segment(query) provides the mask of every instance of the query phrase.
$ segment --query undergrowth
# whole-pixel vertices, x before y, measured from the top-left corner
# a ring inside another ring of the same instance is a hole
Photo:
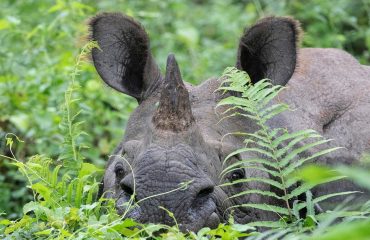
[[[168,53],[176,49],[176,57],[182,69],[183,78],[194,84],[198,84],[202,80],[221,73],[224,68],[235,61],[235,49],[237,41],[245,27],[251,26],[259,19],[265,16],[292,16],[301,22],[306,36],[302,40],[303,47],[333,47],[347,50],[363,64],[369,65],[370,61],[370,13],[370,0],[355,1],[341,0],[335,2],[316,0],[311,1],[231,0],[216,1],[180,0],[163,1],[159,0],[141,1],[113,0],[105,1],[83,0],[29,0],[25,1],[1,0],[0,5],[0,113],[0,153],[9,156],[4,135],[11,132],[21,137],[24,142],[13,146],[13,151],[19,159],[26,159],[38,153],[42,153],[54,159],[58,159],[63,135],[58,127],[61,117],[58,106],[63,102],[63,94],[68,84],[67,74],[73,70],[74,60],[87,32],[87,28],[85,20],[100,12],[123,12],[139,20],[150,34],[151,49],[160,67],[164,69]],[[135,100],[114,91],[109,91],[103,87],[93,65],[84,65],[82,74],[77,78],[80,85],[79,94],[82,100],[79,107],[85,110],[80,117],[85,122],[80,126],[90,135],[80,135],[78,142],[90,147],[89,151],[84,152],[85,161],[101,167],[105,165],[105,158],[118,144],[122,135],[122,128],[125,124],[129,115],[137,105]],[[18,219],[21,215],[22,206],[30,200],[25,180],[10,160],[0,161],[0,208],[7,213],[6,219]]]
[[[261,191],[257,189],[251,189],[234,195],[258,194],[280,200],[283,205],[253,204],[249,203],[233,206],[233,208],[241,207],[252,208],[273,212],[280,215],[280,220],[275,222],[255,222],[243,225],[235,223],[232,218],[227,223],[222,223],[215,229],[204,228],[197,232],[183,233],[177,227],[158,224],[141,224],[116,213],[114,199],[96,198],[103,170],[90,163],[84,162],[83,151],[86,147],[78,137],[85,133],[79,128],[83,124],[78,107],[79,86],[76,80],[84,58],[98,44],[91,42],[83,47],[78,57],[64,101],[61,128],[64,137],[63,150],[58,159],[55,160],[43,155],[35,155],[26,161],[17,159],[11,150],[15,140],[20,140],[15,135],[7,134],[6,139],[12,157],[1,156],[10,160],[28,180],[28,187],[32,192],[34,199],[23,206],[23,215],[20,219],[13,221],[6,219],[0,220],[0,236],[5,239],[120,239],[129,238],[138,239],[142,238],[161,239],[237,239],[243,237],[249,239],[340,239],[337,235],[344,236],[356,230],[357,239],[364,239],[370,235],[368,226],[370,222],[368,216],[370,212],[370,202],[366,203],[362,209],[354,211],[345,203],[332,211],[321,213],[315,212],[315,204],[337,195],[349,195],[353,192],[339,192],[314,198],[310,191],[314,186],[339,179],[345,174],[355,179],[356,171],[366,171],[368,170],[342,167],[337,169],[335,174],[315,182],[304,179],[304,175],[294,174],[308,161],[337,149],[334,148],[321,150],[310,156],[302,158],[299,153],[328,142],[313,130],[304,130],[296,132],[289,132],[283,128],[270,128],[266,121],[289,108],[285,103],[271,104],[271,100],[284,89],[279,86],[273,86],[266,79],[252,85],[246,73],[230,68],[226,69],[224,75],[225,81],[220,90],[240,93],[221,100],[219,105],[229,105],[228,116],[241,115],[254,121],[259,127],[258,131],[251,133],[236,133],[245,136],[245,148],[240,149],[225,158],[223,175],[238,168],[254,168],[268,173],[272,178],[250,178],[239,181],[259,181],[281,190],[282,195],[271,191]],[[229,157],[242,152],[257,152],[260,157],[253,159],[244,159],[227,167]],[[255,226],[270,229],[261,233],[257,232]],[[297,201],[298,195],[306,195],[305,201]],[[360,182],[364,188],[370,188],[369,182]],[[306,215],[301,217],[300,210],[306,209]],[[316,171],[328,171],[317,167]]]

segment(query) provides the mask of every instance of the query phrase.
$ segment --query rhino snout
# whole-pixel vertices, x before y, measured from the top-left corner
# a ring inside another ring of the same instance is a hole
[[[136,181],[134,186],[132,175],[128,175],[121,180],[119,184],[121,191],[118,197],[116,206],[119,213],[122,214],[126,212],[127,206],[127,201],[134,195],[136,204],[127,212],[127,217],[133,218],[142,223],[160,223],[172,225],[175,224],[174,217],[182,230],[189,230],[196,231],[203,227],[216,227],[220,221],[216,211],[216,204],[214,200],[214,185],[207,177],[198,177],[189,181],[189,179],[182,176],[177,176],[177,181],[168,181],[168,179],[175,180],[177,173],[163,173],[155,179],[148,180],[146,176],[140,176],[139,173],[135,176]],[[187,186],[183,187],[178,182],[190,182]],[[173,219],[170,215],[169,212],[174,214]],[[153,170],[152,172],[158,172],[158,170]]]

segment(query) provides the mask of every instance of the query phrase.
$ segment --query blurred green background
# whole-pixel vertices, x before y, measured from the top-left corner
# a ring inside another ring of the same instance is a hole
[[[351,53],[363,64],[370,64],[370,0],[354,1],[345,0],[327,1],[317,0],[305,1],[283,0],[279,1],[255,0],[221,0],[217,1],[205,0],[104,0],[100,1],[86,0],[42,0],[0,0],[0,154],[10,155],[5,143],[5,134],[12,132],[25,141],[14,146],[13,150],[18,159],[22,161],[35,154],[43,154],[57,158],[61,150],[62,137],[59,127],[61,119],[61,105],[64,101],[64,96],[80,47],[84,45],[88,31],[86,24],[87,19],[102,11],[116,11],[123,12],[136,18],[144,25],[150,35],[152,51],[163,72],[167,54],[174,51],[181,68],[184,80],[194,83],[198,83],[212,76],[219,76],[225,67],[234,65],[238,40],[244,28],[252,24],[261,17],[274,15],[281,16],[288,15],[300,20],[305,33],[302,45],[306,47],[331,47],[344,49]],[[89,135],[82,135],[80,141],[91,147],[83,153],[87,160],[103,167],[107,157],[122,138],[126,120],[137,104],[134,100],[110,89],[103,84],[91,64],[85,64],[77,79],[82,87],[79,92],[81,100],[79,104],[83,110],[84,130]],[[23,204],[32,197],[27,190],[24,179],[6,158],[0,158],[0,213],[4,212],[10,218],[18,217]]]

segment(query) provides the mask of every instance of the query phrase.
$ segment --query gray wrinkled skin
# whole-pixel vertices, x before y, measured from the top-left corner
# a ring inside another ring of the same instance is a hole
[[[217,101],[222,97],[215,91],[222,81],[214,77],[195,87],[186,83],[193,118],[183,124],[187,128],[178,128],[172,131],[166,128],[158,128],[153,118],[161,102],[161,93],[166,83],[174,77],[181,80],[174,58],[168,61],[167,70],[171,69],[172,73],[162,77],[149,51],[149,42],[142,27],[130,18],[117,14],[106,14],[99,15],[91,21],[92,39],[98,41],[103,51],[93,50],[93,58],[96,69],[106,83],[116,89],[137,99],[140,104],[129,118],[123,140],[109,160],[105,173],[103,191],[107,197],[115,198],[118,213],[123,214],[126,209],[126,203],[134,192],[138,205],[128,212],[127,216],[143,222],[174,224],[173,220],[160,206],[164,207],[173,213],[181,229],[196,231],[205,226],[214,227],[227,220],[230,213],[227,209],[232,205],[244,203],[272,203],[271,199],[256,194],[230,199],[226,197],[248,189],[270,190],[268,186],[261,183],[251,182],[222,188],[218,185],[239,177],[259,177],[266,173],[251,169],[247,171],[231,173],[221,180],[222,161],[229,153],[243,146],[243,139],[234,135],[223,136],[232,132],[253,132],[257,129],[253,122],[243,118],[233,118],[220,121],[224,108],[216,108]],[[370,150],[370,68],[359,64],[355,59],[344,51],[333,49],[300,49],[297,55],[296,50],[299,34],[299,24],[290,18],[266,18],[245,32],[240,44],[236,66],[249,72],[253,81],[258,81],[262,76],[271,78],[274,83],[286,84],[287,87],[276,100],[288,103],[294,111],[288,111],[270,122],[272,127],[283,126],[295,131],[310,128],[316,130],[326,138],[336,139],[329,146],[342,146],[346,148],[316,160],[324,164],[354,164],[363,152]],[[253,220],[276,220],[278,215],[252,209],[238,208],[233,211],[234,220],[243,224]],[[317,189],[314,194],[320,194],[333,191],[355,189],[349,182],[343,182]],[[175,86],[169,94],[169,103],[185,100],[175,94],[180,90]],[[184,111],[174,111],[175,117],[163,116],[161,124],[172,119],[182,119],[180,114],[189,114]],[[253,156],[242,154],[234,157],[230,163]],[[259,45],[272,36],[272,44]],[[180,189],[181,183],[188,183],[186,189]]]

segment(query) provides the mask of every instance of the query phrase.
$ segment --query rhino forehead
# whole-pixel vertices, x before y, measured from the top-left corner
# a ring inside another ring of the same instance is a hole
[[[146,180],[150,180],[152,176],[154,180],[158,178],[165,178],[169,181],[174,181],[175,183],[179,179],[187,179],[185,178],[179,178],[178,175],[186,175],[189,180],[194,179],[201,174],[204,175],[204,171],[203,170],[205,167],[202,160],[202,155],[194,152],[192,148],[187,145],[183,144],[179,144],[170,148],[166,148],[158,146],[153,146],[149,148],[139,155],[133,165],[133,168],[136,169],[138,176],[145,175],[151,176]],[[151,169],[155,169],[158,171],[162,172],[162,174],[155,174],[149,170]]]
[[[214,142],[221,141],[222,137],[232,132],[239,131],[246,131],[250,132],[256,128],[252,122],[246,124],[246,119],[236,117],[232,119],[227,119],[220,121],[222,117],[222,112],[227,109],[223,107],[218,108],[217,103],[222,96],[221,92],[217,90],[221,83],[221,79],[217,78],[210,78],[198,86],[194,86],[186,82],[186,88],[188,89],[192,112],[199,130],[198,134],[202,135],[207,142],[211,141]],[[152,121],[153,116],[159,104],[159,93],[142,102],[132,114],[129,119],[126,129],[124,139],[127,141],[135,139],[147,139],[154,128]],[[235,139],[233,143],[236,147],[241,145],[238,143],[241,139]],[[229,139],[233,139],[231,136]]]

